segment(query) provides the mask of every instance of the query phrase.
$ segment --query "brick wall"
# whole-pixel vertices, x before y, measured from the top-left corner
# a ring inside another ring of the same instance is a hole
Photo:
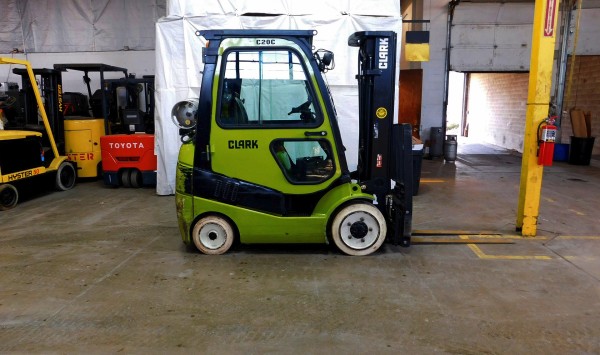
[[[564,111],[568,112],[571,108],[576,107],[585,111],[591,111],[591,116],[592,136],[596,137],[593,153],[595,155],[600,154],[600,56],[577,56],[575,59],[575,64],[571,84],[570,93],[567,98],[567,88],[565,88],[565,92]],[[561,126],[562,130],[562,143],[569,143],[570,137],[573,133],[569,114],[564,116]],[[569,79],[569,72],[572,62],[572,58],[569,58],[567,76],[567,86]]]
[[[467,107],[467,122],[469,126],[469,136],[477,138],[487,143],[522,152],[523,148],[524,131],[528,84],[528,73],[470,73],[469,78],[469,85]]]

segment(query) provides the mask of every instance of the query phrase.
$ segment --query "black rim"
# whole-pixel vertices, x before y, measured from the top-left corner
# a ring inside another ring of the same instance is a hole
[[[73,186],[75,179],[75,177],[73,169],[69,166],[65,166],[60,173],[60,181],[63,186],[68,188],[69,187]]]
[[[2,191],[0,191],[0,204],[4,207],[10,207],[14,205],[16,201],[16,195],[13,190],[9,187],[2,189]]]

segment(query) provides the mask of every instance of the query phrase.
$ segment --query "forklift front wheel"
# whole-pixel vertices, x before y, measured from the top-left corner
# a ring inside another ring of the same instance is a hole
[[[192,233],[192,238],[195,245],[202,253],[212,255],[222,254],[228,251],[233,244],[234,236],[234,230],[230,223],[225,219],[221,217],[212,215],[199,219],[195,224]]]
[[[331,226],[331,232],[332,238],[335,244],[343,253],[354,256],[361,256],[368,255],[378,250],[386,238],[387,228],[384,216],[374,204],[360,202],[349,205],[340,210],[335,217]]]
[[[12,185],[8,184],[3,184],[5,185],[0,185],[0,210],[5,211],[3,210],[8,210],[16,206],[18,199],[18,192],[16,188]]]
[[[72,189],[74,187],[76,180],[76,172],[74,166],[70,163],[66,162],[62,162],[57,170],[56,177],[56,181],[55,185],[58,190],[64,191]]]

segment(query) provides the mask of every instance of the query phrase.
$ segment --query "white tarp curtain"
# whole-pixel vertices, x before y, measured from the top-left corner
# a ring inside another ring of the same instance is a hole
[[[319,15],[329,18],[338,16],[342,14],[393,17],[399,17],[401,10],[399,0],[324,0],[284,0],[268,1],[246,0],[205,0],[201,1],[179,0],[167,0],[167,16],[191,17],[196,16],[267,14],[297,16],[310,16]]]
[[[204,39],[195,35],[196,30],[211,29],[293,29],[318,30],[313,42],[315,49],[324,48],[334,52],[336,68],[326,74],[335,102],[344,143],[347,149],[346,154],[350,166],[356,166],[358,127],[358,95],[355,76],[358,70],[357,49],[347,45],[347,39],[353,32],[367,30],[383,30],[401,32],[400,0],[356,1],[316,1],[312,0],[298,1],[284,0],[280,2],[238,1],[209,1],[197,2],[172,0],[167,3],[167,10],[170,16],[159,20],[156,26],[156,112],[155,119],[156,131],[155,152],[158,158],[157,185],[157,195],[167,195],[175,193],[175,172],[180,141],[177,127],[173,124],[170,116],[173,105],[183,99],[198,97],[201,79],[202,61],[202,48],[205,44]],[[249,16],[240,14],[260,14],[278,12],[282,15],[262,16]]]
[[[3,0],[0,21],[0,53],[10,53],[15,48],[26,53],[39,52],[71,52],[116,51],[125,49],[136,50],[154,50],[155,40],[155,22],[165,15],[166,0]]]

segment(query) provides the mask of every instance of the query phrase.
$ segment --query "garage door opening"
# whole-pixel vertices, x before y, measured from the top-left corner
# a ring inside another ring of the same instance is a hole
[[[447,134],[456,134],[458,138],[459,153],[474,154],[498,154],[514,151],[522,152],[524,136],[523,132],[525,123],[528,82],[528,73],[468,73],[450,72],[449,83],[447,126]]]

